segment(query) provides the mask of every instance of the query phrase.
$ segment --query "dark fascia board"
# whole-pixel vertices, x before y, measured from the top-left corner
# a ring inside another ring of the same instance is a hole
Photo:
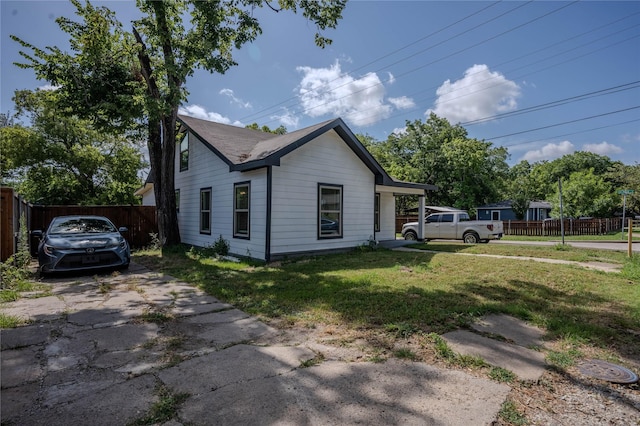
[[[405,188],[422,189],[426,191],[437,191],[439,188],[435,185],[427,184],[423,184],[410,182],[396,181],[390,178],[389,181],[383,183],[383,185],[388,186],[401,188]]]
[[[195,136],[199,141],[201,143],[207,148],[211,151],[229,166],[230,170],[231,171],[234,164],[224,155],[218,150],[210,144],[205,142],[205,139],[202,137],[192,129],[184,122],[178,117],[177,120],[180,122],[181,126],[185,126],[188,132]]]

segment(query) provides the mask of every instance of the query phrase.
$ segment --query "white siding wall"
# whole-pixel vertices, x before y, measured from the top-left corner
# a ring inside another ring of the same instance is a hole
[[[230,243],[231,253],[239,255],[265,259],[266,193],[266,169],[248,172],[229,172],[229,166],[189,133],[189,169],[183,172],[179,172],[179,152],[176,156],[176,171],[175,188],[180,190],[180,209],[178,215],[179,226],[182,242],[202,247],[212,244],[221,236]],[[250,206],[250,240],[233,238],[233,199],[234,183],[251,181]],[[200,188],[212,187],[211,225],[212,229],[211,235],[200,234]]]
[[[392,193],[382,192],[380,201],[381,217],[380,222],[380,232],[376,232],[376,240],[380,241],[391,240],[395,240],[395,197]]]
[[[145,206],[154,206],[156,205],[155,200],[155,194],[153,188],[152,188],[146,192],[142,195],[142,205]]]
[[[273,167],[273,187],[271,241],[271,253],[277,254],[352,247],[366,242],[374,233],[374,206],[375,182],[373,174],[334,131],[330,131],[281,158],[281,165]],[[343,185],[343,238],[335,239],[318,239],[317,231],[318,203],[318,183]]]

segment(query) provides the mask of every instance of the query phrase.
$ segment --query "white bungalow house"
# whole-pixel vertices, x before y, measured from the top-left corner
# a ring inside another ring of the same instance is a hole
[[[414,194],[420,196],[423,213],[425,191],[437,189],[432,185],[395,181],[386,172],[364,147],[341,119],[335,119],[283,135],[277,135],[203,120],[180,115],[175,178],[180,235],[184,243],[202,247],[213,244],[220,236],[229,242],[231,253],[267,261],[287,256],[349,249],[372,240],[395,240],[395,195]]]

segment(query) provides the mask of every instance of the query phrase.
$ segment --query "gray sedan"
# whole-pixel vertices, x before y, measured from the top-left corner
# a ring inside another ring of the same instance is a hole
[[[38,248],[39,269],[42,274],[54,272],[61,272],[110,268],[126,269],[130,262],[130,246],[120,232],[126,232],[127,228],[122,227],[118,230],[108,218],[100,216],[60,216],[54,218],[46,232],[38,231],[33,231],[33,235],[41,238]]]

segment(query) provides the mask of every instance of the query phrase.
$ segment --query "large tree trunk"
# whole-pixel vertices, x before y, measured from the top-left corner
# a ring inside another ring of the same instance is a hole
[[[160,240],[163,246],[167,246],[181,243],[178,224],[174,181],[175,171],[176,122],[178,107],[172,109],[170,115],[163,117],[162,124],[162,138],[163,144],[161,158],[161,167],[157,170],[161,172],[156,177],[160,182],[159,196],[156,203],[157,209],[158,225],[162,232]]]

